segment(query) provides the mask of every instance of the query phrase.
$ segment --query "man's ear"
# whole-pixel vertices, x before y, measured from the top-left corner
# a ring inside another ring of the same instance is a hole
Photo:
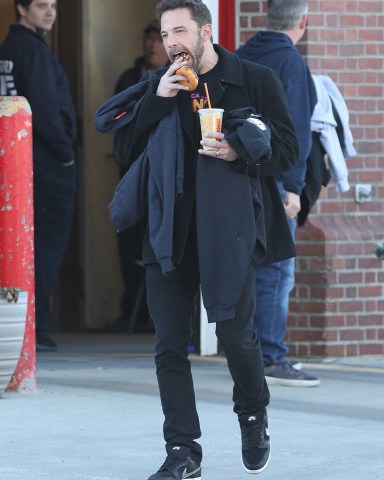
[[[201,32],[203,41],[210,41],[212,34],[212,25],[210,24],[206,24],[202,27]]]
[[[16,6],[18,12],[20,16],[21,17],[25,17],[26,15],[27,9],[22,4],[18,3]]]
[[[303,14],[299,22],[299,25],[298,25],[300,29],[304,30],[305,29],[307,24],[308,16],[307,14]]]

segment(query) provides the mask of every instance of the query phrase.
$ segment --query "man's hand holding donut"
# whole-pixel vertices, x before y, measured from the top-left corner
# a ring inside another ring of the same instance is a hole
[[[190,91],[189,87],[179,83],[180,82],[185,82],[186,78],[184,75],[176,74],[176,72],[180,67],[188,65],[186,61],[182,61],[182,57],[170,65],[169,69],[165,73],[161,78],[158,87],[156,94],[157,96],[168,97],[175,97],[180,90]]]

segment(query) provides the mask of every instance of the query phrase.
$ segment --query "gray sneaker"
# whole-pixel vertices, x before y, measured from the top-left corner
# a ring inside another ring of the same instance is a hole
[[[274,364],[265,366],[264,371],[266,380],[268,385],[292,386],[299,387],[313,387],[321,384],[319,379],[293,367],[289,362],[285,362],[281,364]]]
[[[288,363],[292,364],[290,365],[297,370],[302,370],[302,363],[300,361],[296,360],[292,360]]]

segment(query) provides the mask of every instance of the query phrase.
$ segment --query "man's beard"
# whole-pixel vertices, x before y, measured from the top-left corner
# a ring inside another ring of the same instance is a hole
[[[201,66],[204,53],[204,44],[203,40],[199,37],[196,43],[194,50],[194,54],[192,60],[192,65],[193,71],[194,69],[197,74],[199,71]]]

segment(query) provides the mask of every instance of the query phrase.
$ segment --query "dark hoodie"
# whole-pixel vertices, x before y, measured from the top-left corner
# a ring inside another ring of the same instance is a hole
[[[286,94],[291,114],[299,143],[299,158],[295,166],[288,171],[280,173],[276,178],[282,180],[286,191],[301,194],[305,182],[306,164],[311,148],[311,133],[310,120],[317,101],[316,91],[309,68],[305,61],[288,35],[280,32],[270,31],[262,31],[257,33],[235,52],[240,57],[271,68],[276,72],[281,81]]]
[[[35,180],[42,180],[50,183],[59,184],[74,188],[75,177],[74,169],[62,165],[74,161],[74,153],[72,147],[76,132],[76,121],[74,108],[70,94],[67,76],[47,45],[42,34],[19,24],[10,26],[10,32],[0,47],[0,95],[16,95],[25,97],[31,105],[33,129],[33,160]]]

